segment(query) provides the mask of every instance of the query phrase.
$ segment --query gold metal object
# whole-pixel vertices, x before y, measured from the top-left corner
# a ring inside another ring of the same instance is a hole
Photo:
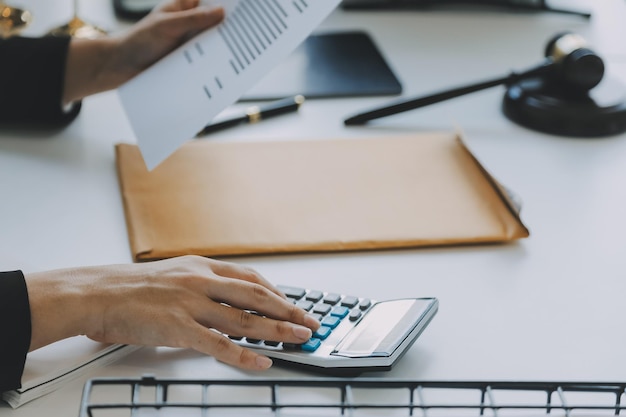
[[[7,4],[0,2],[0,38],[7,38],[17,34],[25,27],[29,24],[32,19],[31,13],[29,11],[10,6]]]
[[[253,124],[258,122],[261,121],[262,116],[261,115],[261,109],[257,106],[251,106],[246,112],[247,115],[249,119],[249,123]]]
[[[77,38],[90,39],[101,37],[107,33],[104,29],[88,23],[81,19],[78,12],[78,0],[74,0],[73,5],[74,14],[72,19],[67,24],[54,28],[48,32],[48,35],[53,36],[69,36]]]
[[[559,38],[555,43],[550,52],[550,54],[556,62],[562,61],[564,58],[577,49],[589,47],[588,43],[582,36],[573,33],[569,33]]]
[[[74,17],[71,21],[64,25],[53,29],[48,32],[48,35],[55,36],[69,36],[77,38],[91,39],[100,37],[106,34],[106,31],[96,26],[87,23],[78,17]]]

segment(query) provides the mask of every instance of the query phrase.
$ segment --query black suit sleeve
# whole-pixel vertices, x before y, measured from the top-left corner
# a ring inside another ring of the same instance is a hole
[[[70,39],[65,37],[46,37],[38,38],[15,37],[0,41],[0,80],[2,84],[0,104],[0,124],[38,126],[53,125],[63,125],[68,123],[76,117],[80,108],[80,103],[74,104],[70,110],[63,109],[62,99],[66,61]]]
[[[26,283],[22,271],[14,271],[10,272],[0,272],[0,393],[21,387],[21,379],[27,354],[30,346],[31,336],[31,319],[29,302]]]

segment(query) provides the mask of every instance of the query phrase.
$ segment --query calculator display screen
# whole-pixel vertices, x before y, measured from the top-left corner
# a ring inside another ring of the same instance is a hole
[[[430,302],[419,299],[402,299],[388,302],[382,302],[375,304],[369,312],[345,337],[331,354],[339,356],[356,357],[391,356],[395,350],[406,338],[427,311]]]

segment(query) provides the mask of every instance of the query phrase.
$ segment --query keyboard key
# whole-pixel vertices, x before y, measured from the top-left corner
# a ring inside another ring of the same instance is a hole
[[[271,341],[264,341],[264,343],[265,345],[275,347],[279,345],[280,343],[281,342]]]
[[[263,341],[259,339],[247,338],[246,337],[246,342],[247,342],[251,344],[259,344]]]

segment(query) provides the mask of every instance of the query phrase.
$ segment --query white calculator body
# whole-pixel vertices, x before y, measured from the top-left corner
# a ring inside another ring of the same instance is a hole
[[[277,364],[296,366],[338,376],[354,376],[366,371],[383,371],[390,370],[423,331],[437,312],[439,301],[435,298],[410,298],[381,301],[289,286],[279,286],[289,299],[318,318],[321,323],[320,328],[307,343],[299,345],[245,338],[235,338],[237,343],[274,359]]]

